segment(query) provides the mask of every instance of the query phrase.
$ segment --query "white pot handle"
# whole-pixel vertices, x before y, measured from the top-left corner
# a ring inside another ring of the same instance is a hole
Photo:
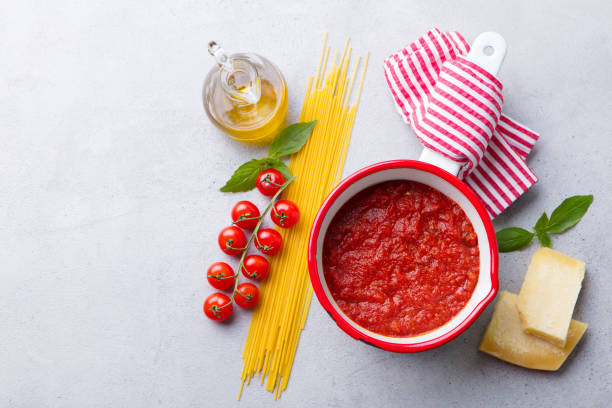
[[[470,61],[478,65],[491,74],[496,76],[502,66],[507,50],[507,46],[506,42],[502,36],[495,32],[483,32],[474,40],[469,53],[466,58]],[[456,176],[461,168],[460,164],[446,157],[439,153],[428,148],[424,148],[418,160],[432,164]]]

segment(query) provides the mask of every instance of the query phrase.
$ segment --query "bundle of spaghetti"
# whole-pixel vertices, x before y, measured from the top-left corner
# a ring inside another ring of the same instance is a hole
[[[348,38],[338,62],[337,50],[333,56],[330,69],[326,71],[331,47],[326,45],[325,35],[316,74],[310,76],[300,117],[301,122],[317,120],[317,124],[304,147],[290,158],[289,169],[297,177],[282,194],[282,198],[296,203],[300,209],[300,220],[296,226],[286,230],[277,228],[283,238],[283,249],[278,255],[269,258],[271,274],[260,285],[261,300],[253,313],[242,356],[244,363],[238,400],[245,384],[249,384],[253,377],[261,375],[261,384],[278,399],[288,383],[301,332],[304,328],[312,296],[307,263],[307,248],[310,229],[320,205],[341,177],[365,75],[369,54],[367,53],[360,75],[359,87],[354,103],[350,104],[351,94],[362,57],[358,57],[349,76],[349,63],[352,56]]]

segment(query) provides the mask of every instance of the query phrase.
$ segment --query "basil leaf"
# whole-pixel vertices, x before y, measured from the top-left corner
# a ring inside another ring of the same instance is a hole
[[[266,168],[273,168],[277,170],[282,174],[286,181],[287,180],[291,177],[291,175],[290,171],[287,165],[281,160],[277,158],[267,158],[265,159],[266,163]]]
[[[565,199],[552,213],[545,231],[552,233],[560,233],[574,226],[585,214],[593,200],[593,195],[587,195],[585,196],[575,196]]]
[[[316,120],[309,122],[302,122],[291,125],[282,130],[274,139],[269,149],[269,156],[273,158],[279,158],[296,152],[300,150],[307,140],[317,122]]]
[[[225,192],[239,192],[248,191],[254,188],[257,176],[265,168],[266,159],[251,159],[251,160],[243,164],[237,169],[236,169],[231,177],[224,186],[220,188],[220,191]]]
[[[550,248],[551,246],[551,239],[548,233],[546,232],[537,232],[537,237],[542,246]]]
[[[525,248],[533,239],[536,234],[521,228],[513,227],[503,229],[497,232],[496,235],[499,252],[509,252]]]
[[[547,215],[545,211],[537,221],[534,227],[535,232],[545,231],[549,221],[549,220]]]

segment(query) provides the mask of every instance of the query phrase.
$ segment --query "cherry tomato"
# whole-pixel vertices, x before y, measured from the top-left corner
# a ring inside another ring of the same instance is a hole
[[[258,287],[251,283],[246,282],[238,285],[236,293],[234,297],[235,303],[244,308],[253,308],[257,304],[259,297]]]
[[[260,214],[259,210],[252,202],[248,201],[240,201],[233,207],[231,215],[234,224],[243,229],[252,230],[257,224],[259,220]]]
[[[211,295],[204,300],[203,310],[207,317],[213,320],[220,321],[226,320],[230,316],[232,312],[233,308],[230,297],[222,293],[216,292]]]
[[[230,226],[221,230],[221,231],[218,237],[218,243],[222,251],[229,255],[237,255],[241,254],[242,250],[246,247],[247,241],[246,237],[243,231],[239,228],[235,226]]]
[[[235,279],[234,272],[232,268],[226,263],[222,262],[215,262],[208,268],[207,273],[207,279],[210,284],[217,289],[224,290],[234,285]]]
[[[293,226],[298,222],[300,215],[299,209],[293,202],[286,200],[280,200],[274,204],[273,209],[270,213],[273,222],[277,225],[283,228],[289,228]]]
[[[266,258],[260,255],[255,254],[247,256],[244,260],[243,265],[241,269],[243,275],[248,278],[253,279],[258,281],[263,279],[268,275],[269,271],[269,263]]]
[[[258,250],[265,254],[270,255],[274,255],[278,253],[281,249],[282,245],[282,238],[279,232],[273,229],[268,229],[259,230],[256,237],[255,244]]]
[[[274,196],[278,191],[285,181],[283,176],[278,170],[272,169],[267,169],[259,173],[256,180],[256,185],[258,189],[263,195],[268,196]]]

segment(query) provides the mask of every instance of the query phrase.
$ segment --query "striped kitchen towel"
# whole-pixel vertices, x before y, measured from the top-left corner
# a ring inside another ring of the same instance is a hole
[[[385,76],[399,112],[425,146],[463,165],[459,175],[478,195],[492,218],[498,215],[537,181],[537,176],[524,162],[540,135],[500,113],[503,102],[501,81],[464,57],[469,51],[469,44],[458,32],[444,32],[434,29],[416,41],[392,55],[384,61]]]

